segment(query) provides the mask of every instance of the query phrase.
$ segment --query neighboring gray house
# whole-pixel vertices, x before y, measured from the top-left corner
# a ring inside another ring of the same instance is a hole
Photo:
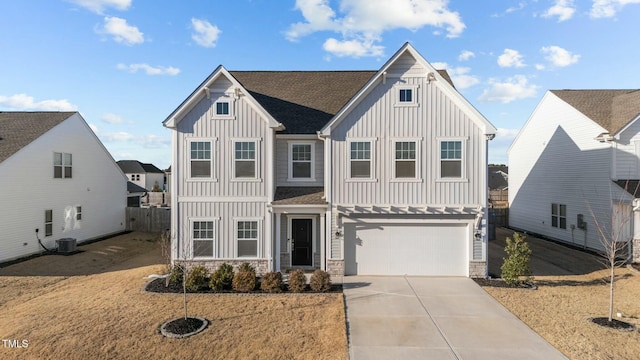
[[[640,168],[640,89],[625,90],[553,90],[546,93],[509,149],[509,179],[510,227],[539,234],[578,246],[602,250],[599,231],[594,221],[595,217],[607,233],[611,232],[621,240],[629,240],[634,232],[640,232],[640,203],[636,197]]]
[[[146,189],[148,191],[154,191],[154,189],[161,191],[166,190],[163,189],[165,182],[165,173],[154,165],[149,163],[145,163],[135,160],[119,160],[117,163],[130,181],[139,186]]]
[[[321,268],[333,274],[486,276],[487,270],[487,144],[497,130],[456,91],[446,73],[436,70],[407,42],[377,71],[228,71],[220,65],[163,123],[172,130],[172,198],[173,260],[191,260],[214,267],[225,261],[236,265],[245,261],[252,263],[259,271]]]
[[[126,178],[113,159],[79,113],[75,112],[0,112],[0,262],[22,257],[44,251],[38,240],[49,249],[56,249],[56,239],[73,238],[81,242],[125,231]]]

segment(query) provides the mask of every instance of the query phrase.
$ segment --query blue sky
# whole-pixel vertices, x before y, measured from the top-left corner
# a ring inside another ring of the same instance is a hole
[[[506,150],[547,89],[640,88],[640,51],[637,21],[640,16],[640,0],[490,0],[224,0],[22,0],[2,2],[0,13],[0,111],[75,110],[80,112],[116,160],[135,159],[165,168],[170,164],[170,132],[160,124],[220,63],[230,70],[377,70],[407,40],[433,65],[449,71],[459,91],[500,130],[490,145],[490,163],[507,163]]]

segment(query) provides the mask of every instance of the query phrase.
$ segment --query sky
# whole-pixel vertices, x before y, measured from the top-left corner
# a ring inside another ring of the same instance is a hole
[[[409,42],[435,67],[449,72],[458,91],[499,130],[489,149],[489,163],[507,163],[507,149],[548,89],[623,89],[640,88],[640,45],[637,21],[640,16],[640,0],[268,0],[4,0],[0,6],[0,111],[79,111],[116,160],[132,159],[152,163],[162,169],[170,165],[171,151],[170,131],[162,126],[162,121],[220,64],[231,70],[378,70],[405,42]]]

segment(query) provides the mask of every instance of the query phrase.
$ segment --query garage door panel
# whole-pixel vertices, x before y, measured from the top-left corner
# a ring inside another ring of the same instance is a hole
[[[468,271],[468,224],[462,224],[351,224],[345,224],[345,269],[347,274],[372,275],[422,275],[445,276],[466,276]]]

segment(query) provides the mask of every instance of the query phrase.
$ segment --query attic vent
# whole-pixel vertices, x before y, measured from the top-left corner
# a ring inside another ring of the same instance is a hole
[[[60,253],[71,253],[75,251],[76,251],[76,239],[74,238],[63,238],[56,241],[58,249],[57,251]]]

